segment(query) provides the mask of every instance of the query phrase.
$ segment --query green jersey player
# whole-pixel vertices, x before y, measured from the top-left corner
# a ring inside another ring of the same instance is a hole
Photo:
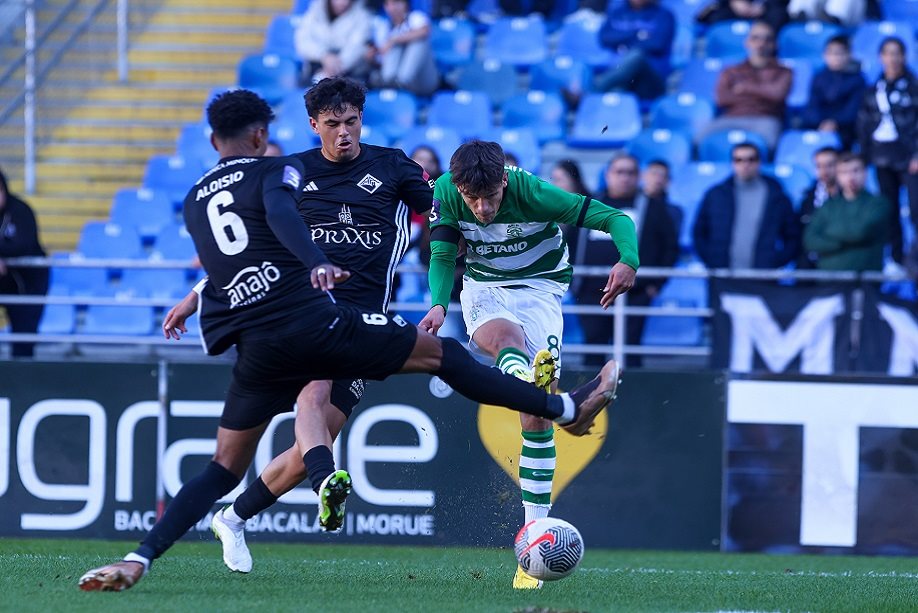
[[[605,284],[597,283],[597,300],[604,309],[632,286],[639,263],[635,225],[625,213],[586,196],[568,193],[516,167],[506,166],[500,144],[473,140],[460,146],[451,158],[449,171],[436,181],[431,217],[431,258],[429,272],[432,307],[420,323],[421,328],[435,334],[443,324],[451,292],[459,237],[467,242],[466,267],[460,299],[472,349],[490,357],[503,372],[525,378],[548,390],[553,388],[560,359],[562,332],[561,302],[573,275],[559,222],[609,233],[619,252],[621,261],[614,263]],[[523,445],[518,469],[526,522],[549,515],[555,455],[552,424],[547,420],[521,414]],[[539,588],[541,584],[518,569],[512,585],[518,589]]]

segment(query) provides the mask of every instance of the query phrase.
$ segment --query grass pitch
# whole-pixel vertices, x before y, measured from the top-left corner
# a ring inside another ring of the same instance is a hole
[[[573,576],[532,592],[514,591],[509,585],[516,563],[511,550],[268,544],[252,545],[255,567],[248,576],[230,572],[223,566],[219,543],[180,543],[156,564],[152,572],[134,588],[122,593],[85,593],[77,589],[77,579],[86,570],[116,560],[132,547],[132,543],[65,540],[26,540],[0,539],[0,611],[195,611],[321,611],[325,613],[350,612],[493,612],[522,613],[636,611],[804,611],[901,612],[918,610],[918,560],[911,558],[782,556],[692,553],[632,552],[588,549],[582,565]]]

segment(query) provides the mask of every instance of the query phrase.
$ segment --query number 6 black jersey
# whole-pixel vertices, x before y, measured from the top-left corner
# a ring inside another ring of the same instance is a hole
[[[351,278],[333,289],[336,300],[347,304],[385,311],[389,302],[395,270],[408,247],[410,226],[409,207],[420,214],[429,210],[432,202],[433,183],[421,167],[400,150],[360,143],[361,153],[349,162],[331,162],[324,157],[319,149],[313,149],[296,155],[305,169],[298,205],[300,213],[310,228],[313,240],[334,264],[350,271]]]
[[[310,319],[309,313],[333,306],[326,293],[311,287],[309,269],[279,241],[267,222],[264,195],[270,190],[281,188],[291,191],[291,209],[295,206],[294,199],[302,184],[302,166],[294,157],[258,158],[225,158],[198,181],[184,199],[184,219],[208,278],[201,295],[199,314],[205,349],[210,354],[222,353],[242,336],[252,339],[275,337],[279,332],[301,330]]]

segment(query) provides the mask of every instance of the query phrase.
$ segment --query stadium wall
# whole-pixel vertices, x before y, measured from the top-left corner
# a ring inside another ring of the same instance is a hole
[[[918,553],[918,525],[906,517],[918,507],[918,386],[914,380],[857,381],[836,377],[729,378],[719,371],[687,373],[642,371],[629,373],[613,411],[583,440],[560,434],[553,514],[577,525],[589,547],[703,550]],[[0,535],[137,539],[152,525],[160,506],[208,461],[229,372],[228,364],[5,363],[0,370],[0,506],[6,511]],[[355,482],[344,533],[333,537],[317,532],[314,494],[306,487],[295,489],[273,508],[250,521],[250,540],[433,545],[508,546],[523,518],[514,481],[519,450],[519,423],[516,414],[496,407],[481,407],[459,396],[435,378],[417,375],[368,383],[365,397],[336,444],[336,456]],[[257,452],[255,472],[292,442],[291,414],[275,418]],[[208,516],[185,538],[210,539]],[[568,388],[584,376],[570,371],[561,383]]]

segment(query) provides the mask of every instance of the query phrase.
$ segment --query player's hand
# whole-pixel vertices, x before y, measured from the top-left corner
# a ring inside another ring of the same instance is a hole
[[[445,320],[445,311],[441,305],[434,305],[424,317],[418,325],[421,330],[436,335],[438,331],[442,326]]]
[[[345,282],[350,276],[350,272],[330,264],[323,264],[312,269],[310,275],[312,287],[325,291],[334,289],[335,285]]]
[[[631,289],[634,284],[636,274],[635,270],[626,264],[618,262],[611,270],[600,301],[601,306],[606,309],[613,304],[615,298]]]
[[[191,291],[185,298],[171,309],[166,315],[163,322],[162,327],[165,338],[179,340],[181,336],[179,332],[183,334],[188,332],[185,323],[186,319],[196,312],[199,298],[197,292]]]
[[[913,158],[910,162],[908,168],[908,172],[911,174],[918,174],[918,158]]]

